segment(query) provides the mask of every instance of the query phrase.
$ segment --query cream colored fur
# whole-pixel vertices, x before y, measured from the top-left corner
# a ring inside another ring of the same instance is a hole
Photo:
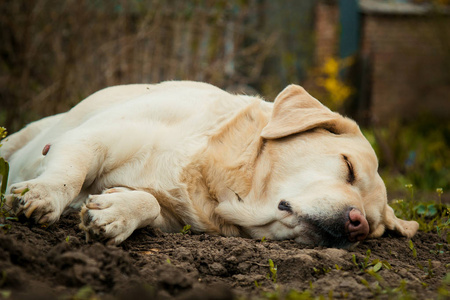
[[[325,245],[324,236],[311,232],[312,226],[308,219],[337,219],[337,213],[351,207],[359,209],[369,222],[371,238],[381,236],[386,227],[410,238],[418,230],[417,222],[398,220],[388,205],[385,187],[377,172],[377,160],[374,152],[354,122],[328,110],[299,86],[291,85],[281,92],[273,104],[254,97],[229,94],[211,85],[193,82],[165,82],[157,85],[134,85],[110,87],[93,94],[68,112],[35,122],[7,138],[0,152],[11,164],[7,202],[18,214],[23,214],[39,223],[55,223],[68,206],[83,202],[80,227],[85,230],[88,238],[95,237],[117,244],[123,241],[137,228],[152,226],[168,232],[177,232],[188,223],[194,232],[276,239],[294,239],[300,243]],[[348,157],[354,168],[357,179],[352,184],[347,181],[348,171],[343,156]],[[279,200],[288,200],[294,210],[290,213],[278,209]],[[48,143],[51,149],[43,155],[42,150]]]

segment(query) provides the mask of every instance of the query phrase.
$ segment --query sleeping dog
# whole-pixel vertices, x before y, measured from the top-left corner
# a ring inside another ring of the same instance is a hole
[[[10,164],[7,203],[17,215],[22,214],[40,224],[51,224],[57,221],[65,210],[72,206],[82,205],[80,228],[86,232],[87,238],[100,238],[110,244],[120,244],[138,228],[149,226],[168,232],[178,232],[188,223],[193,232],[278,240],[292,239],[302,244],[347,248],[364,239],[380,237],[387,228],[407,237],[412,237],[418,229],[418,222],[398,219],[388,204],[385,186],[377,171],[378,165],[375,153],[355,122],[331,111],[297,85],[287,86],[271,104],[257,97],[233,95],[206,83],[173,81],[152,85],[145,84],[109,87],[90,96],[69,111],[34,122],[4,140],[0,153]]]

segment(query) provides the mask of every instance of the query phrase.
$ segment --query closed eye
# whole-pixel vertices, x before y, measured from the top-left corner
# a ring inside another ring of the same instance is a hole
[[[353,184],[356,178],[355,179],[355,175],[352,163],[349,160],[347,156],[343,155],[343,158],[347,166],[348,170],[347,181],[349,184]]]

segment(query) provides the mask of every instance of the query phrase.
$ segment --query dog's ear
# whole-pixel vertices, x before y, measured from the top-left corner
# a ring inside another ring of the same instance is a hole
[[[384,214],[384,218],[383,222],[387,230],[388,229],[394,231],[399,234],[408,238],[410,238],[414,236],[418,230],[419,226],[418,222],[414,221],[408,221],[400,219],[395,216],[394,211],[388,204],[386,207]]]
[[[301,87],[297,85],[289,85],[276,97],[272,114],[270,121],[262,131],[261,136],[266,139],[275,139],[284,137],[316,128],[323,128],[335,133],[339,133],[357,125],[351,121],[330,110],[314,98]]]

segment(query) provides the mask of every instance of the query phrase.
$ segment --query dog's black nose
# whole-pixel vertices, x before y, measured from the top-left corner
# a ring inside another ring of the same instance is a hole
[[[348,235],[348,240],[351,242],[363,241],[362,240],[366,239],[369,233],[369,225],[366,219],[362,213],[358,209],[354,208],[349,211],[348,216],[348,220],[345,225],[345,229]]]

